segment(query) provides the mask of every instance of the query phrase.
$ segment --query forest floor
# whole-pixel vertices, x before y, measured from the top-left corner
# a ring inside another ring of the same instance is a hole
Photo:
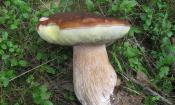
[[[41,39],[36,31],[36,27],[40,17],[47,17],[55,13],[68,12],[78,12],[86,11],[104,16],[125,19],[129,21],[131,25],[131,28],[127,36],[109,45],[107,49],[111,63],[115,69],[118,76],[121,80],[121,84],[118,90],[117,89],[114,105],[175,105],[175,33],[175,0],[0,0],[0,105],[81,105],[75,96],[73,88],[72,59],[72,47],[55,45],[47,43],[47,42]]]

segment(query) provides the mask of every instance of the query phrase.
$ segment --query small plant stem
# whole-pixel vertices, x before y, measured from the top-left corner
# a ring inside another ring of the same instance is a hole
[[[41,64],[42,65],[39,65],[23,73],[11,79],[10,78],[10,82],[28,73],[46,64],[50,62],[55,60],[57,58],[53,58],[55,59],[52,59],[46,62]]]
[[[129,79],[138,85],[140,85],[146,92],[147,91],[152,95],[160,97],[160,100],[168,104],[169,105],[173,105],[173,103],[159,94],[144,84],[131,77],[127,76]],[[149,93],[145,92],[145,94],[147,94]]]

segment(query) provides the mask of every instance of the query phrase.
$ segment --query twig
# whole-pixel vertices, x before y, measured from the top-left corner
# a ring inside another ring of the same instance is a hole
[[[47,5],[41,0],[39,1],[52,13],[53,13]]]
[[[132,89],[128,87],[123,86],[122,88],[123,88],[132,92],[138,95],[142,95],[140,93],[135,90]]]
[[[10,82],[28,73],[46,64],[56,59],[55,57],[54,59],[52,59],[44,63],[42,63],[42,64],[35,67],[17,76],[11,79],[10,78]]]
[[[138,85],[139,85],[145,90],[151,93],[151,95],[157,96],[160,97],[160,100],[170,105],[173,105],[173,103],[159,94],[158,93],[154,91],[150,88],[144,84],[131,77],[126,76],[129,78],[129,79]],[[145,94],[148,94],[146,91]]]
[[[63,12],[65,12],[68,4],[68,0],[66,0],[66,3],[63,9]]]
[[[101,7],[98,3],[95,4],[99,7],[98,8],[103,16],[106,16]]]

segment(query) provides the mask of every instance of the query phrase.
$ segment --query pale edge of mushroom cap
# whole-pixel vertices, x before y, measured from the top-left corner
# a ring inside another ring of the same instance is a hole
[[[82,43],[86,44],[105,43],[113,41],[122,37],[126,34],[127,34],[131,26],[122,24],[110,25],[100,25],[88,27],[81,27],[60,29],[58,25],[54,24],[49,24],[47,25],[40,25],[37,30],[41,38],[45,40],[50,43],[64,45],[71,45],[82,44]]]

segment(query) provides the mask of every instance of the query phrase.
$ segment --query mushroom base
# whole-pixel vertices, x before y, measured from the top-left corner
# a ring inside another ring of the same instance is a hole
[[[113,68],[109,62],[107,53],[105,45],[80,45],[78,46],[74,46],[73,51],[73,77],[74,87],[75,93],[77,97],[82,104],[83,105],[111,105],[111,100],[115,86],[119,85],[121,83],[120,82],[117,78],[117,76]]]

